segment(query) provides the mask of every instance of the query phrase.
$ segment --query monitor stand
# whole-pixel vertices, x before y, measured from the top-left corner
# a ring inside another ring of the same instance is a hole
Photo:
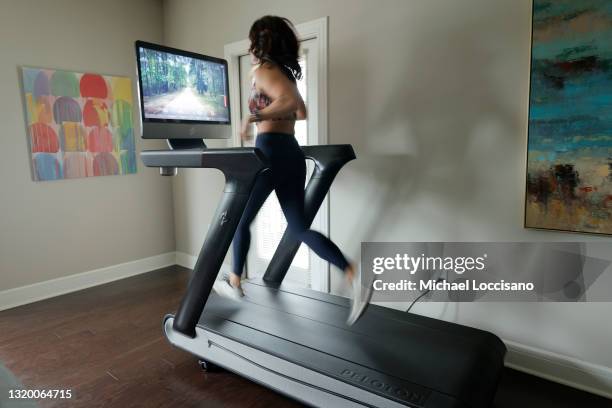
[[[203,139],[167,139],[167,143],[171,151],[172,150],[203,150],[207,148],[207,147]],[[160,175],[165,176],[176,176],[178,173],[178,168],[169,166],[160,166]]]
[[[203,140],[204,139],[167,139],[167,143],[171,150],[197,149],[203,149],[207,147]]]

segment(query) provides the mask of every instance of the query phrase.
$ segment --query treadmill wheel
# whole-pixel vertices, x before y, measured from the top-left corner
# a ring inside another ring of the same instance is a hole
[[[198,364],[202,370],[209,373],[213,373],[222,371],[222,368],[215,364],[211,362],[205,360],[199,359]]]

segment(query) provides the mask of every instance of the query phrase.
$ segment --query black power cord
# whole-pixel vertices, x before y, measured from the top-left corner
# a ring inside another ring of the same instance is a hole
[[[404,312],[409,313],[413,306],[423,297],[428,294],[431,290],[432,289],[427,289],[427,290],[420,294],[417,298],[412,301],[410,305],[406,310],[406,311]],[[441,277],[437,279],[436,279],[435,283],[438,283],[445,280],[445,279]]]

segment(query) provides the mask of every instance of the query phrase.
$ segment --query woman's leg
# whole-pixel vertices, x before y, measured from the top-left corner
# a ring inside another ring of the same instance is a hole
[[[250,226],[260,209],[273,189],[273,183],[270,171],[265,171],[257,177],[256,181],[240,221],[237,227],[233,241],[233,273],[235,276],[233,280],[239,279],[243,271],[251,241]],[[235,281],[231,284],[236,287]]]
[[[282,184],[275,186],[275,190],[279,200],[282,209],[288,223],[288,231],[311,248],[318,256],[334,265],[344,272],[351,273],[353,269],[338,247],[328,238],[319,232],[306,228],[304,209],[304,192],[305,170],[303,176],[299,173],[285,180]],[[346,276],[351,279],[354,276]]]
[[[347,319],[347,324],[352,325],[362,316],[368,305],[372,295],[372,285],[362,287],[357,279],[355,267],[349,263],[337,246],[329,239],[317,231],[306,228],[304,209],[304,176],[294,175],[281,184],[275,185],[275,190],[288,223],[288,229],[296,238],[305,243],[321,258],[331,263],[343,271],[352,291],[351,311]]]
[[[350,264],[337,246],[329,239],[320,233],[307,228],[304,207],[304,201],[305,195],[304,186],[306,174],[306,168],[303,155],[296,141],[294,145],[282,150],[281,159],[277,161],[275,171],[274,188],[288,223],[288,231],[301,241],[307,244],[318,256],[342,270],[352,290],[351,310],[346,323],[352,325],[360,318],[366,309],[372,296],[373,290],[371,285],[361,285],[357,277],[357,271],[354,265]]]

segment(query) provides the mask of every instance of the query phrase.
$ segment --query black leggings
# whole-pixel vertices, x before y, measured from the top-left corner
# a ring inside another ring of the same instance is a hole
[[[287,221],[289,233],[294,235],[296,239],[308,245],[318,256],[334,265],[343,271],[347,268],[348,262],[337,246],[328,238],[316,231],[307,228],[304,213],[304,187],[306,175],[306,168],[305,157],[294,136],[289,134],[268,132],[257,135],[256,145],[270,161],[270,169],[264,172],[257,177],[253,190],[237,228],[233,242],[233,267],[234,273],[240,276],[244,268],[251,238],[250,225],[271,192],[275,190],[283,212]]]

